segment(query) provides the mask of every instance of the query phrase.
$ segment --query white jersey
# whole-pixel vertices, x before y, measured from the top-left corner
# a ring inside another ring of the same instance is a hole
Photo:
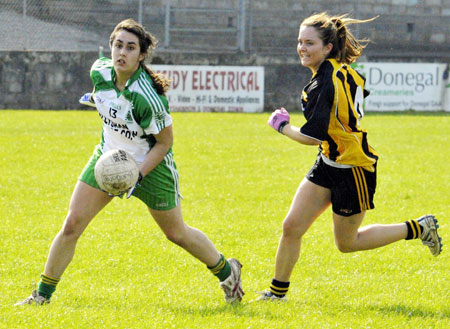
[[[94,86],[94,99],[98,113],[103,121],[103,131],[100,146],[103,153],[113,149],[121,149],[130,153],[138,163],[142,162],[156,141],[153,135],[159,134],[161,130],[172,124],[168,103],[165,95],[158,95],[153,85],[153,81],[141,66],[127,82],[125,87],[121,92],[116,88],[114,83],[115,73],[111,59],[103,58],[96,60],[91,69],[90,76]]]

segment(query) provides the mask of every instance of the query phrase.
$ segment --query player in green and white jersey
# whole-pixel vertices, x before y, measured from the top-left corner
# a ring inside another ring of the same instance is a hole
[[[91,221],[114,197],[101,190],[94,177],[94,166],[101,154],[112,149],[121,149],[130,153],[140,165],[140,181],[126,194],[137,197],[147,205],[152,216],[169,240],[180,246],[202,262],[219,278],[221,287],[225,293],[225,298],[228,302],[241,301],[243,294],[240,276],[242,265],[234,258],[227,259],[219,253],[213,244],[204,233],[185,224],[181,212],[178,174],[171,149],[173,141],[172,121],[165,93],[168,88],[168,81],[145,66],[144,61],[156,43],[153,36],[132,19],[127,19],[116,26],[110,37],[112,59],[100,58],[93,64],[90,75],[94,86],[93,97],[86,98],[93,100],[103,124],[102,138],[94,153],[83,170],[73,192],[67,216],[62,228],[53,241],[38,288],[27,298],[16,305],[49,303],[57,284],[73,257],[78,239]]]

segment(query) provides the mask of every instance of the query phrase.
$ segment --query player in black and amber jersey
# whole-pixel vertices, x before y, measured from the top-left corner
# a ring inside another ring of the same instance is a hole
[[[359,122],[363,115],[363,100],[370,93],[364,89],[365,78],[349,66],[360,56],[364,47],[352,34],[346,26],[350,24],[369,22],[376,18],[362,21],[343,16],[332,16],[322,13],[307,17],[300,25],[297,49],[302,65],[312,70],[312,80],[302,91],[302,109],[307,122],[300,128],[290,125],[289,113],[283,108],[274,111],[268,121],[269,125],[277,131],[302,144],[319,146],[319,155],[314,165],[299,186],[283,224],[283,231],[277,251],[274,277],[268,291],[263,292],[260,300],[286,300],[285,296],[289,288],[291,272],[299,257],[302,237],[320,214],[332,204],[335,241],[339,250],[343,252],[351,252],[377,248],[404,239],[420,238],[435,256],[440,255],[442,243],[437,231],[437,221],[431,214],[402,223],[387,225],[376,224],[359,228],[367,211],[374,207],[373,201],[376,185],[376,167],[378,155],[368,143],[367,132],[359,127]]]
[[[359,127],[359,121],[363,116],[363,100],[369,93],[364,87],[364,77],[347,65],[339,63],[336,59],[326,59],[302,92],[302,108],[307,121],[300,131],[304,135],[321,142],[320,147],[323,156],[337,163],[364,167],[373,172],[378,157],[374,150],[370,147],[367,141],[367,133]]]

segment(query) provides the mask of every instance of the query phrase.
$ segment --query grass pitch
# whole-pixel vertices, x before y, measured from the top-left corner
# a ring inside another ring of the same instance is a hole
[[[165,239],[145,208],[137,199],[115,200],[93,221],[79,241],[75,257],[64,275],[50,304],[43,307],[13,307],[14,303],[28,296],[43,269],[51,241],[62,225],[74,184],[100,137],[101,121],[95,112],[69,111],[2,111],[0,115],[0,211],[1,217],[0,256],[0,328],[447,328],[450,323],[449,257],[446,248],[437,259],[418,241],[402,241],[380,249],[341,255],[334,245],[330,209],[319,218],[304,238],[301,258],[294,271],[287,303],[251,303],[259,291],[267,289],[273,274],[274,260],[282,223],[297,186],[315,160],[317,149],[295,143],[276,133],[266,125],[267,114],[174,113],[175,155],[181,178],[182,204],[185,222],[203,231],[227,257],[237,257],[243,264],[243,283],[246,294],[241,305],[226,305],[217,281],[202,264]],[[400,222],[428,213],[434,213],[439,220],[445,248],[448,244],[450,207],[449,171],[450,116],[446,114],[369,114],[361,123],[369,132],[369,142],[380,154],[378,184],[374,210],[369,211],[363,224]],[[291,121],[300,126],[304,119],[297,113]]]

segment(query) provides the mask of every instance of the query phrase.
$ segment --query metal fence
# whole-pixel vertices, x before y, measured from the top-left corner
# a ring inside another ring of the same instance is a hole
[[[191,52],[222,53],[238,52],[267,53],[274,54],[295,52],[299,24],[302,18],[318,11],[327,10],[336,13],[352,12],[352,16],[359,18],[369,18],[381,13],[379,19],[369,24],[355,25],[356,35],[363,38],[368,37],[379,45],[373,49],[384,53],[392,45],[394,50],[398,47],[403,47],[397,53],[402,54],[408,49],[417,53],[417,49],[430,49],[430,53],[447,52],[450,32],[450,5],[446,4],[448,0],[434,1],[435,5],[395,5],[376,6],[382,0],[328,1],[296,1],[294,8],[288,8],[293,1],[267,0],[262,1],[240,0],[207,1],[157,0],[14,0],[0,0],[0,32],[3,37],[0,43],[0,50],[12,51],[35,50],[58,51],[95,51],[101,46],[107,49],[109,36],[114,27],[119,21],[131,17],[143,24],[159,41],[159,47],[169,52],[187,53]]]
[[[132,18],[141,23],[159,40],[159,46],[171,51],[206,51],[211,52],[234,51],[245,51],[247,38],[245,34],[247,21],[245,17],[248,6],[248,0],[231,0],[225,2],[221,7],[211,8],[193,8],[177,6],[173,6],[153,0],[99,1],[80,0],[76,1],[56,0],[0,0],[0,33],[7,38],[0,43],[0,50],[16,51],[33,50],[62,51],[94,51],[100,46],[107,48],[109,36],[115,25],[123,19]]]
[[[235,50],[245,51],[246,46],[245,43],[246,9],[244,0],[239,0],[239,8],[219,8],[215,9],[207,8],[197,8],[173,7],[168,4],[165,5],[164,46],[166,49],[175,48],[180,48],[181,45],[185,45],[184,49],[198,50],[201,49]]]

